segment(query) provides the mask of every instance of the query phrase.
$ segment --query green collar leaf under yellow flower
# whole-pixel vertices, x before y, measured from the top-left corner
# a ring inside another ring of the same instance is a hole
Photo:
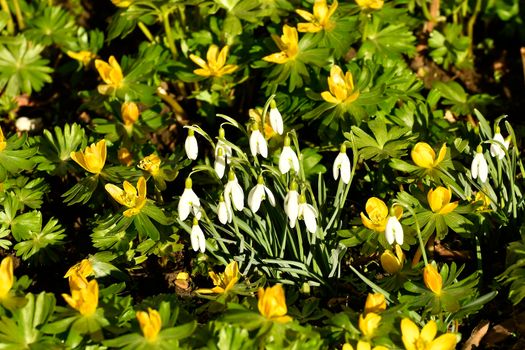
[[[94,143],[89,146],[83,151],[75,152],[71,152],[70,157],[83,168],[87,171],[95,174],[99,174],[102,170],[104,166],[106,159],[107,148],[106,145],[105,140],[102,140],[96,143]]]
[[[334,0],[333,4],[329,8],[326,1],[327,0],[316,0],[313,7],[313,14],[303,10],[296,10],[296,13],[309,23],[299,23],[297,27],[299,32],[307,32],[314,33],[318,32],[322,30],[328,31],[332,30],[335,26],[334,22],[330,20],[331,17],[334,13],[338,6],[337,0]]]
[[[133,187],[133,185],[127,181],[124,181],[122,189],[117,186],[113,184],[106,184],[105,187],[106,191],[120,204],[130,208],[124,211],[123,215],[127,217],[131,217],[139,213],[146,203],[146,182],[144,177],[140,177],[137,183],[137,188]]]
[[[283,64],[295,59],[299,52],[298,37],[298,33],[296,28],[285,25],[283,27],[283,35],[279,37],[273,34],[272,37],[278,47],[282,51],[263,57],[263,60],[270,62],[279,64]]]
[[[455,349],[456,343],[456,337],[454,334],[448,333],[442,335],[435,339],[437,332],[437,326],[435,321],[431,320],[422,328],[421,333],[415,323],[408,318],[404,318],[401,322],[401,326],[402,340],[406,350],[451,350]]]
[[[207,62],[201,58],[197,56],[192,54],[189,56],[191,60],[202,68],[195,69],[194,72],[197,75],[205,77],[221,77],[224,75],[230,74],[237,70],[239,66],[230,64],[226,64],[227,56],[228,56],[229,46],[226,46],[221,49],[220,52],[218,46],[213,44],[209,48],[206,56]]]
[[[349,104],[355,101],[360,95],[359,91],[355,90],[353,79],[353,77],[350,71],[347,71],[344,75],[342,70],[338,65],[332,66],[328,80],[329,91],[325,91],[321,93],[321,97],[326,101],[330,103],[337,104],[346,103],[344,104]]]

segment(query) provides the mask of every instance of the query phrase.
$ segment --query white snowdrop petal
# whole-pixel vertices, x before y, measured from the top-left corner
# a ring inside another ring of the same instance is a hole
[[[303,212],[302,214],[305,225],[307,229],[310,233],[315,233],[317,229],[316,212],[314,208],[310,205],[304,203]]]
[[[249,142],[251,153],[253,157],[256,157],[258,149],[258,140],[257,133],[261,134],[260,133],[258,130],[254,130],[250,136]]]
[[[283,122],[282,116],[280,112],[277,108],[271,108],[269,114],[269,116],[270,124],[273,130],[280,135],[282,136],[284,127]]]
[[[192,160],[196,160],[198,156],[198,145],[197,140],[195,136],[189,136],[186,138],[185,145],[185,150],[188,158]]]
[[[217,207],[217,215],[219,220],[223,225],[227,223],[228,221],[228,214],[227,205],[224,201],[220,201]]]
[[[267,197],[269,201],[272,206],[275,206],[275,199],[273,194],[269,188],[263,185],[264,190],[266,193]]]
[[[347,155],[346,154],[342,154],[342,159],[340,171],[341,171],[341,178],[344,184],[348,184],[350,182],[351,172],[351,166],[350,161]]]
[[[219,178],[221,178],[223,177],[225,172],[226,162],[225,157],[217,157],[214,164],[214,168]]]
[[[390,245],[394,243],[394,241],[401,245],[403,242],[404,236],[403,229],[398,219],[394,216],[390,216],[387,222],[385,230],[385,234],[387,241]]]
[[[241,186],[238,183],[234,185],[233,184],[231,192],[231,196],[235,209],[239,211],[243,210],[244,206],[244,193]]]

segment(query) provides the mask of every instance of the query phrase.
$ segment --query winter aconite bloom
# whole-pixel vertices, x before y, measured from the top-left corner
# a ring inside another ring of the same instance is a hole
[[[497,158],[501,160],[505,157],[505,150],[502,148],[508,149],[510,144],[510,142],[505,140],[501,134],[498,126],[492,140],[493,141],[495,142],[491,143],[490,150],[491,156]]]
[[[1,128],[0,129],[0,152],[1,152],[7,147],[7,143],[5,137]]]
[[[278,108],[277,107],[275,100],[272,99],[270,103],[269,118],[269,122],[271,127],[274,131],[280,135],[282,135],[284,130],[283,118]]]
[[[372,349],[372,346],[368,341],[359,340],[357,344],[356,350],[390,350],[386,347],[381,345],[375,346]],[[342,350],[354,350],[353,346],[349,343],[345,343],[342,348]]]
[[[326,0],[315,0],[313,8],[313,14],[303,10],[296,10],[296,13],[309,23],[299,23],[297,27],[299,32],[306,32],[315,33],[321,31],[321,30],[330,31],[335,27],[335,23],[329,19],[331,18],[338,6],[337,0],[334,0],[333,4],[329,8]]]
[[[196,160],[198,156],[198,145],[197,140],[194,134],[195,134],[194,130],[193,129],[189,129],[188,131],[188,135],[185,141],[185,151],[188,158],[192,160]]]
[[[483,154],[483,150],[480,144],[477,149],[476,154],[472,162],[471,169],[471,174],[473,179],[479,178],[482,183],[486,182],[488,175],[488,167],[487,162]]]
[[[297,174],[299,171],[299,162],[297,154],[293,150],[290,146],[291,142],[290,138],[287,135],[284,140],[284,144],[279,160],[279,169],[282,174],[286,174],[292,168]]]
[[[136,189],[129,181],[124,181],[123,185],[123,189],[113,184],[106,184],[105,187],[106,191],[110,194],[112,198],[120,204],[125,206],[130,209],[128,209],[123,212],[123,215],[127,217],[131,217],[140,213],[141,209],[145,206],[146,202],[146,182],[145,178],[141,176],[138,181]]]
[[[384,202],[380,199],[375,197],[370,197],[366,203],[365,208],[367,215],[362,212],[360,214],[362,221],[363,225],[368,228],[377,232],[385,232],[386,227],[389,217],[389,212],[388,208]],[[401,217],[403,212],[401,206],[396,206],[393,208],[395,216],[399,219]]]
[[[418,142],[414,147],[411,152],[411,156],[413,161],[417,166],[428,169],[432,169],[438,166],[442,162],[445,157],[447,150],[446,144],[443,144],[439,152],[437,159],[435,152],[429,144],[424,142]]]
[[[11,289],[14,283],[14,269],[13,258],[10,256],[6,256],[8,257],[3,258],[0,264],[0,302],[8,298]]]
[[[381,321],[381,316],[373,312],[370,312],[365,315],[361,314],[359,317],[358,324],[360,330],[364,337],[367,339],[373,338],[376,330],[378,328]]]
[[[190,235],[192,249],[196,252],[200,250],[202,254],[203,252],[204,254],[206,247],[206,240],[203,232],[199,225],[197,217],[193,217],[193,223]]]
[[[133,163],[133,157],[131,153],[128,148],[124,147],[123,147],[118,150],[118,154],[117,155],[120,163],[128,167],[132,165]]]
[[[381,259],[381,264],[383,268],[387,273],[391,274],[395,274],[399,272],[403,267],[405,259],[405,256],[403,251],[399,245],[395,245],[395,254],[390,250],[386,250],[381,256],[380,261]]]
[[[195,69],[194,72],[197,75],[204,77],[220,77],[233,73],[238,67],[237,65],[227,64],[226,63],[227,58],[229,50],[229,46],[225,46],[219,52],[219,46],[212,44],[209,48],[206,54],[207,62],[201,58],[197,56],[192,54],[189,56],[191,60],[202,68]]]
[[[118,62],[114,56],[110,56],[108,63],[104,61],[99,59],[95,60],[95,66],[105,84],[98,85],[98,90],[100,94],[111,94],[114,90],[118,89],[122,86],[124,78],[121,68]]]
[[[387,221],[385,228],[385,235],[386,239],[389,244],[393,244],[395,242],[402,246],[404,237],[404,232],[401,224],[398,219],[395,215],[395,213],[391,213]]]
[[[384,0],[356,0],[356,3],[362,8],[367,9],[371,9],[375,10],[380,9],[382,8],[384,4]]]
[[[67,51],[66,54],[70,57],[76,60],[82,64],[83,66],[87,66],[96,56],[96,54],[86,50],[82,50],[78,52],[71,51]]]
[[[455,349],[456,343],[456,335],[449,333],[447,333],[435,338],[437,333],[437,325],[435,321],[431,320],[424,326],[420,332],[418,327],[414,322],[407,318],[401,320],[401,326],[402,340],[406,350],[451,350]]]
[[[71,152],[70,157],[83,168],[87,171],[95,174],[99,174],[102,170],[105,164],[106,158],[107,149],[105,140],[104,139],[96,143],[94,143],[89,146],[83,151]]]
[[[350,71],[347,71],[344,75],[342,70],[338,65],[333,65],[330,71],[330,75],[328,78],[328,83],[329,91],[325,91],[321,93],[321,97],[327,102],[335,104],[349,104],[355,101],[360,95],[359,91],[355,90],[353,79],[353,77]]]
[[[441,295],[442,287],[442,277],[435,267],[431,264],[427,264],[423,271],[423,276],[424,282],[427,288],[431,290],[432,292],[438,296]]]
[[[162,325],[161,317],[158,311],[154,310],[155,309],[148,308],[148,312],[142,311],[136,311],[136,317],[139,323],[140,327],[145,339],[149,342],[154,342],[157,340],[157,336],[161,329]]]
[[[158,175],[160,171],[161,159],[154,153],[148,156],[147,156],[140,161],[138,165],[139,168],[149,173],[154,177]]]
[[[282,51],[263,57],[263,60],[274,63],[281,64],[286,63],[295,59],[299,51],[298,38],[298,33],[296,28],[285,25],[283,27],[283,35],[280,37],[273,35],[272,37],[278,47]]]
[[[139,117],[140,112],[138,107],[136,103],[127,101],[122,104],[121,109],[121,113],[124,125],[127,127],[129,127],[136,123]]]
[[[334,180],[338,180],[339,174],[341,174],[341,179],[344,184],[348,184],[350,182],[351,174],[351,167],[349,158],[346,152],[346,147],[343,143],[340,148],[340,151],[333,164],[333,174]]]
[[[281,323],[286,323],[291,321],[293,319],[285,314],[287,314],[287,308],[285,296],[283,288],[280,284],[277,284],[272,287],[268,287],[265,289],[259,287],[258,294],[258,308],[261,315],[270,320]]]
[[[192,180],[188,177],[185,182],[185,188],[180,198],[178,206],[178,212],[180,220],[186,220],[191,211],[199,219],[201,215],[200,212],[200,200],[192,189]]]
[[[264,185],[264,181],[262,176],[259,176],[257,185],[252,188],[248,195],[248,205],[254,214],[259,210],[262,200],[268,198],[268,200],[272,206],[275,206],[275,199],[273,194],[269,188]]]
[[[83,259],[82,261],[74,265],[68,270],[64,276],[64,278],[68,278],[75,275],[78,275],[84,278],[86,278],[94,273],[92,265],[88,259]]]
[[[198,289],[197,292],[204,294],[212,294],[210,293],[221,294],[226,293],[233,288],[239,279],[240,275],[238,265],[236,261],[231,261],[226,267],[224,273],[217,274],[212,271],[209,272],[209,276],[212,280],[215,286],[214,288],[210,289]]]
[[[430,189],[427,195],[427,199],[431,210],[435,213],[442,214],[446,214],[452,212],[458,205],[458,201],[450,202],[452,194],[451,189],[440,186],[435,189]]]
[[[366,314],[371,312],[376,313],[378,313],[385,310],[387,305],[386,304],[386,300],[383,294],[381,293],[375,293],[373,294],[369,293],[366,300],[364,309],[364,313]]]
[[[96,280],[91,280],[86,284],[82,284],[74,282],[76,278],[72,277],[74,278],[70,278],[70,283],[71,295],[63,294],[61,295],[67,303],[73,308],[80,312],[84,316],[90,316],[94,314],[97,308],[98,304],[98,297],[99,289],[98,284]]]

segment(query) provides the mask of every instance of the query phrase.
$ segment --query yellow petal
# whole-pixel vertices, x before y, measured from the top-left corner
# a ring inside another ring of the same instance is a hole
[[[299,32],[306,33],[316,33],[322,30],[323,28],[320,26],[314,23],[298,23],[297,28]]]
[[[193,70],[194,74],[205,77],[207,77],[211,76],[211,71],[208,69],[200,68]]]
[[[196,64],[202,68],[208,70],[208,66],[206,62],[201,58],[195,55],[191,54],[190,54],[189,58]]]
[[[425,266],[423,273],[424,282],[427,288],[437,295],[441,295],[442,287],[442,278],[440,274],[434,266],[430,264],[429,264]]]
[[[443,161],[446,155],[447,149],[446,144],[443,144],[443,145],[440,150],[438,156],[437,160],[435,161],[434,166],[436,166],[442,161]]]
[[[421,339],[426,343],[430,343],[435,337],[437,333],[437,325],[435,321],[431,320],[422,328],[420,335],[420,339]]]
[[[420,167],[429,169],[433,167],[434,162],[435,158],[435,152],[429,144],[422,142],[418,142],[414,147],[411,152],[411,156],[414,163]]]
[[[327,0],[315,0],[313,8],[313,13],[317,20],[322,21],[327,17],[328,11],[328,7],[326,1]]]
[[[14,267],[13,260],[11,256],[6,256],[8,257],[3,258],[0,264],[0,300],[6,298],[14,283]]]
[[[229,50],[229,46],[226,45],[226,46],[221,49],[217,57],[216,62],[216,68],[218,69],[224,66],[226,62],[227,57]]]
[[[212,44],[208,49],[206,57],[209,65],[214,67],[218,60],[218,55],[219,49],[217,45]]]
[[[377,313],[385,310],[387,305],[386,304],[386,300],[383,294],[381,293],[369,293],[366,300],[364,309],[364,313],[371,313],[369,312]]]
[[[381,256],[380,258],[381,264],[383,268],[386,272],[390,274],[394,274],[400,271],[402,267],[401,263],[398,259],[390,250],[386,250]]]
[[[335,104],[338,104],[343,101],[341,101],[339,100],[329,92],[327,91],[325,91],[321,93],[321,97],[327,102]]]
[[[454,350],[456,345],[457,339],[457,338],[454,334],[448,333],[440,336],[434,340],[432,342],[428,348],[428,350]]]
[[[359,318],[358,322],[359,328],[362,333],[364,337],[368,339],[373,337],[375,332],[379,325],[381,321],[381,316],[375,313],[372,312],[368,313],[363,317],[363,314],[360,315]]]
[[[307,11],[298,9],[298,10],[294,11],[305,20],[309,22],[312,22],[316,20],[315,16]],[[299,31],[301,31],[300,28]]]
[[[419,329],[416,324],[409,319],[404,317],[401,322],[401,326],[402,340],[406,350],[417,350],[415,343],[416,343],[419,337]]]
[[[126,206],[126,202],[122,199],[126,196],[124,190],[113,184],[106,184],[105,187],[106,191],[110,194],[112,198],[120,204]]]
[[[279,52],[263,57],[262,59],[265,61],[279,64],[283,64],[289,61],[290,59],[286,54],[285,52]]]
[[[371,350],[371,345],[370,343],[365,341],[359,340],[357,346],[357,350]]]

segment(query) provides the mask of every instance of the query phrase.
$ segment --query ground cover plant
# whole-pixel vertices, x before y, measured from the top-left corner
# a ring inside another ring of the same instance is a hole
[[[0,349],[386,349],[433,350],[490,348],[523,349],[525,280],[525,212],[522,153],[525,130],[522,118],[525,65],[525,28],[520,0],[331,0],[170,0],[52,1],[0,0]]]

